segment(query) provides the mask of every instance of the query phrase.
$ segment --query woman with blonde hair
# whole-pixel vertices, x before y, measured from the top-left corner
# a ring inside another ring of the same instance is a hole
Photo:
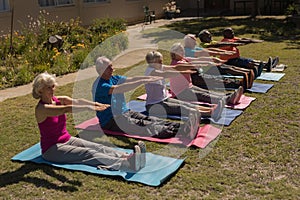
[[[136,171],[146,164],[142,162],[141,151],[146,149],[143,142],[139,142],[139,145],[135,145],[134,148],[135,153],[131,154],[130,155],[121,151],[96,143],[84,140],[80,138],[74,137],[69,134],[66,128],[66,113],[85,111],[102,111],[110,106],[108,105],[90,101],[83,99],[73,99],[67,96],[54,96],[54,93],[57,83],[54,75],[49,74],[47,72],[39,74],[34,80],[33,85],[32,94],[35,99],[39,99],[39,101],[35,108],[35,116],[40,132],[40,143],[42,151],[42,157],[46,160],[51,162],[64,163],[84,164],[101,168],[116,170]]]

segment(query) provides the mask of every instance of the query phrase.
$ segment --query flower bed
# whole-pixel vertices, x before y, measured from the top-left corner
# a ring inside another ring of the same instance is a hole
[[[22,31],[17,31],[10,35],[4,35],[0,37],[0,54],[1,58],[0,63],[0,89],[2,89],[30,83],[37,74],[46,71],[57,75],[61,75],[77,71],[81,68],[85,68],[93,64],[96,55],[88,55],[94,48],[105,41],[106,48],[101,53],[111,58],[127,48],[128,46],[128,39],[125,33],[126,28],[125,21],[121,19],[112,19],[108,18],[95,20],[90,27],[85,27],[81,26],[80,19],[72,19],[68,22],[47,21],[45,16],[49,13],[42,11],[37,19],[28,16],[32,21],[28,24],[23,26]],[[54,42],[58,37],[59,43]],[[81,66],[84,60],[85,66]],[[110,41],[106,39],[111,38]],[[87,63],[85,59],[88,59]]]

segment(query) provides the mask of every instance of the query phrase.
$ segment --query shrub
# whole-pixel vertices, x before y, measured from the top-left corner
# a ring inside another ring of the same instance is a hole
[[[34,78],[34,73],[32,71],[28,70],[28,66],[23,66],[21,65],[19,66],[20,70],[16,73],[13,83],[14,87],[15,86],[26,84],[31,82]]]
[[[1,58],[0,63],[0,89],[28,83],[39,73],[46,71],[57,75],[61,75],[76,71],[81,68],[85,68],[94,64],[95,56],[99,56],[98,52],[89,54],[95,48],[101,48],[101,54],[112,58],[128,47],[128,40],[127,36],[124,32],[126,29],[125,21],[122,19],[113,19],[107,18],[94,20],[91,26],[86,28],[82,26],[79,18],[70,20],[67,22],[59,22],[47,20],[48,12],[42,11],[36,20],[28,16],[30,22],[22,27],[22,31],[14,32],[12,38],[8,35],[0,36],[0,54]],[[54,46],[48,42],[50,36],[59,35],[63,41],[62,45],[59,47]]]

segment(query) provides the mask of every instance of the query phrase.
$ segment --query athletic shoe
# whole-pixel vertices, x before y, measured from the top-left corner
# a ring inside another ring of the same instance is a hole
[[[267,72],[271,72],[272,65],[273,61],[271,57],[269,57],[268,61],[265,65],[266,70]]]
[[[272,68],[276,67],[279,62],[279,58],[277,55],[273,60],[272,64]]]
[[[240,87],[236,90],[235,91],[235,92],[231,94],[227,97],[225,97],[226,101],[225,100],[226,104],[232,104],[234,105],[238,103],[244,91],[243,87],[242,86],[238,86]]]
[[[239,103],[240,100],[244,92],[244,90],[242,86],[240,86],[235,93],[236,93],[236,97],[235,95],[236,98],[234,100],[234,105]]]
[[[225,104],[225,100],[223,99],[219,101],[217,106],[216,108],[213,112],[211,118],[215,120],[217,120],[221,118],[222,112],[224,108]]]
[[[230,94],[230,95],[224,98],[227,100],[225,100],[226,104],[235,104],[235,100],[237,95],[237,89],[236,91]]]
[[[139,146],[137,145],[135,145],[134,148],[134,153],[130,154],[127,159],[129,163],[129,168],[134,171],[132,172],[138,172],[136,171],[140,170],[141,166],[141,150]]]
[[[200,116],[197,113],[193,112],[189,114],[189,118],[184,125],[184,126],[183,130],[185,135],[188,136],[189,136],[190,139],[194,139],[198,131],[199,125],[199,120]]]
[[[258,67],[258,78],[260,76],[263,70],[264,66],[263,62],[260,62],[259,66]]]
[[[141,157],[140,168],[144,168],[146,164],[146,146],[144,142],[142,141],[138,141],[138,145],[140,149],[141,153]]]

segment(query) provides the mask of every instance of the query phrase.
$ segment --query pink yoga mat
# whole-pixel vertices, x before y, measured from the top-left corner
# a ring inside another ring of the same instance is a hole
[[[255,100],[257,98],[251,97],[247,97],[249,96],[242,95],[242,96],[240,100],[237,104],[227,104],[226,107],[229,108],[233,109],[242,110],[246,109],[251,103],[251,102]]]
[[[240,100],[237,104],[229,104],[225,106],[227,108],[239,110],[243,110],[247,108],[251,103],[251,102],[255,100],[257,98],[251,97],[247,97],[249,96],[242,95],[241,99]],[[140,100],[146,100],[147,94],[144,94],[138,97],[136,97]],[[204,104],[211,105],[211,104],[204,102],[192,102],[190,103],[199,104]]]
[[[116,132],[107,130],[102,130],[102,129],[99,124],[98,118],[94,116],[94,118],[88,120],[80,124],[75,127],[77,129],[94,131],[98,131],[106,133],[107,135],[111,135],[128,137],[137,139],[141,139],[150,141],[163,143],[182,144],[188,146],[195,146],[200,148],[204,148],[212,141],[221,133],[221,129],[220,129],[208,124],[203,126],[199,128],[197,135],[193,140],[185,138],[173,137],[175,138],[161,139],[152,137],[142,136],[120,132]]]

